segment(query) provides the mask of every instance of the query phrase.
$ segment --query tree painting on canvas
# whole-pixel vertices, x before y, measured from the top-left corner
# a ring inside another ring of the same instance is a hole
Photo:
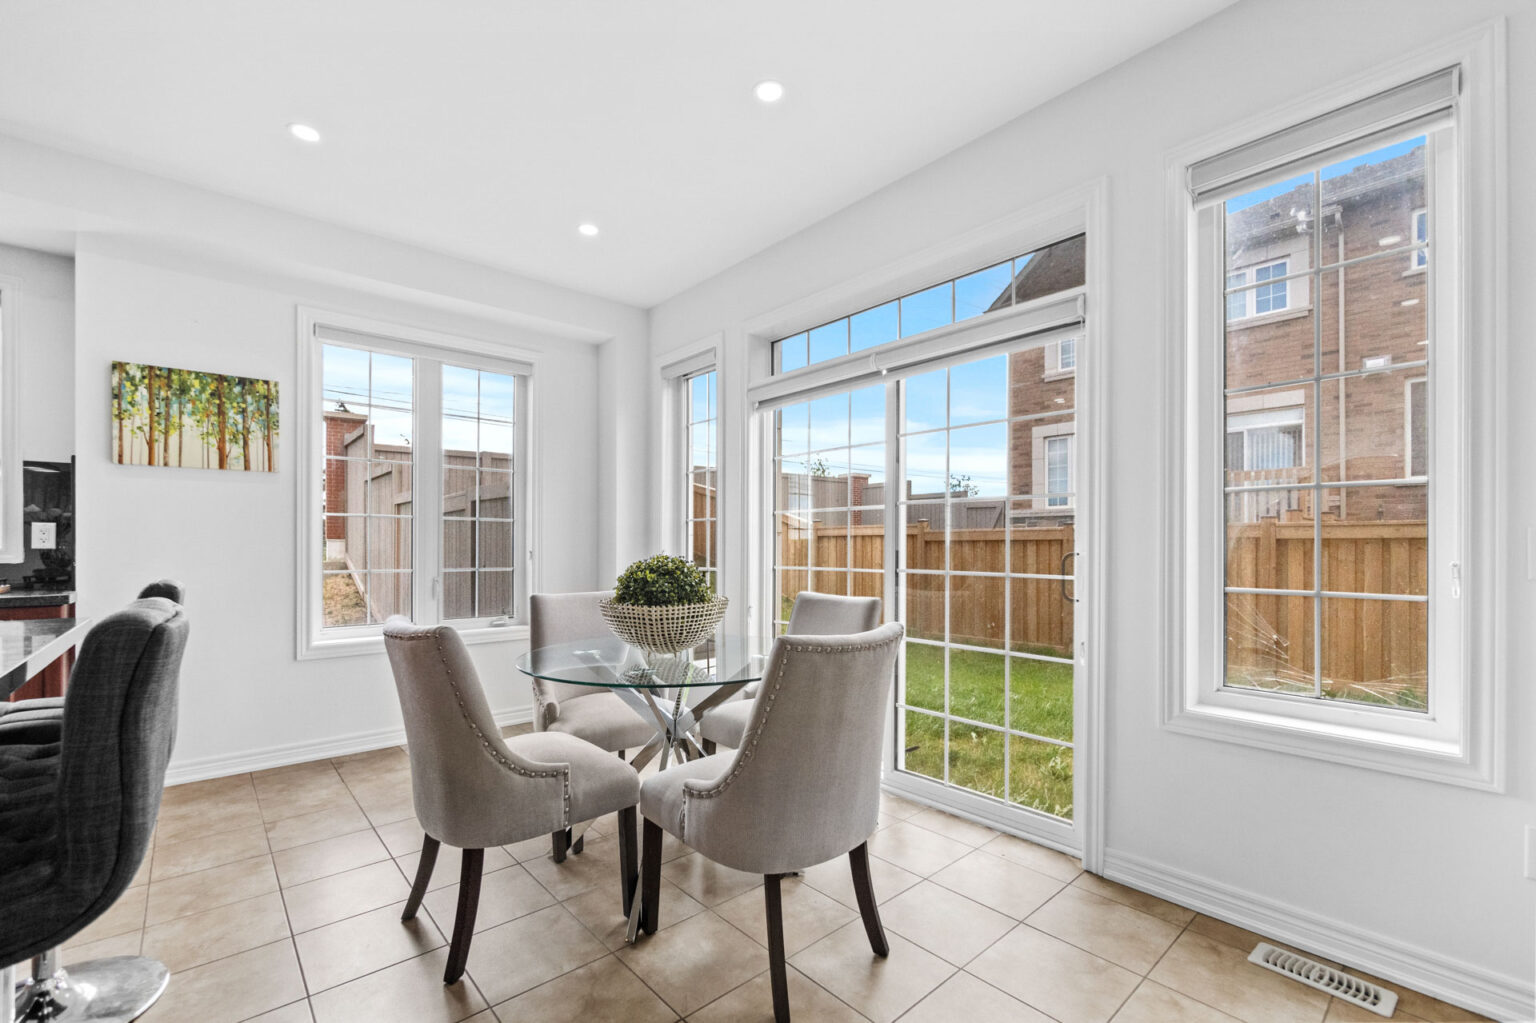
[[[279,415],[278,384],[274,381],[114,361],[112,375],[112,446],[114,462],[124,464],[275,472]]]

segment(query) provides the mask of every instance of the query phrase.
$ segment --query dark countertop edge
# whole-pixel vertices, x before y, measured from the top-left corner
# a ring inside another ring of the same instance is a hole
[[[76,603],[76,590],[68,590],[14,590],[0,594],[0,609],[11,608],[62,606]]]

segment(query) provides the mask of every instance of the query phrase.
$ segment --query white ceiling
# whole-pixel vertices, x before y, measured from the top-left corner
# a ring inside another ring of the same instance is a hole
[[[516,0],[453,2],[418,0],[264,0],[258,4],[194,0],[0,0],[0,131],[639,306],[654,305],[1227,6],[1232,0],[804,0]],[[764,77],[782,80],[788,96],[773,108],[757,103],[751,87]],[[292,120],[312,124],[325,134],[317,147],[295,142],[284,129]],[[582,238],[574,228],[588,219],[602,227],[600,238]]]

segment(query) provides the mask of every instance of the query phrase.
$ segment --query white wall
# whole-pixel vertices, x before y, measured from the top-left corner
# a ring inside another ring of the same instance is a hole
[[[21,454],[24,459],[67,462],[74,452],[74,266],[70,258],[0,244],[0,276],[19,281],[17,336],[4,341],[19,344],[18,372],[23,384],[20,393]]]
[[[1103,647],[1108,709],[1106,863],[1145,863],[1212,895],[1224,893],[1271,914],[1267,929],[1278,937],[1329,934],[1353,941],[1387,950],[1396,979],[1473,1001],[1486,1010],[1530,1018],[1536,884],[1522,877],[1523,827],[1536,821],[1536,697],[1525,684],[1536,656],[1536,631],[1521,627],[1509,638],[1509,791],[1501,796],[1176,735],[1158,727],[1159,677],[1151,666],[1159,649],[1160,553],[1150,522],[1164,464],[1156,427],[1172,410],[1159,407],[1157,389],[1167,291],[1160,267],[1167,253],[1165,153],[1262,112],[1266,100],[1286,100],[1363,72],[1494,17],[1509,16],[1510,180],[1511,380],[1536,380],[1536,313],[1520,283],[1536,278],[1529,238],[1536,237],[1536,194],[1528,185],[1536,164],[1536,9],[1512,0],[1363,0],[1353,3],[1295,0],[1284,4],[1242,3],[651,311],[653,361],[723,330],[728,367],[746,366],[742,323],[1105,175],[1109,181],[1107,361],[1106,627]],[[1524,402],[1509,409],[1510,448],[1525,462],[1503,467],[1511,492],[1509,549],[1522,561],[1536,495],[1528,454],[1536,448],[1536,405]],[[1536,622],[1536,589],[1523,570],[1512,571],[1507,611],[1510,624]],[[726,513],[746,514],[739,475],[727,475]],[[727,417],[744,418],[738,372],[722,407]],[[1468,978],[1459,989],[1444,971],[1462,967]],[[727,567],[747,563],[740,550],[727,553]]]
[[[168,575],[186,583],[193,626],[182,674],[180,721],[172,778],[229,773],[246,765],[308,759],[330,750],[376,746],[402,725],[388,662],[379,654],[301,662],[295,660],[295,500],[299,474],[292,425],[304,411],[297,404],[296,306],[304,304],[540,350],[534,386],[534,456],[543,480],[534,497],[539,542],[535,584],[551,590],[589,589],[599,580],[594,539],[609,504],[593,473],[560,469],[598,462],[597,347],[584,342],[543,337],[524,329],[264,272],[86,237],[77,250],[75,375],[71,385],[77,414],[78,583],[83,615],[101,615],[131,599],[145,581]],[[269,378],[279,382],[282,428],[276,474],[121,466],[110,461],[110,364],[117,359]],[[516,714],[531,703],[528,686],[511,664],[523,643],[496,643],[472,648],[494,711]]]

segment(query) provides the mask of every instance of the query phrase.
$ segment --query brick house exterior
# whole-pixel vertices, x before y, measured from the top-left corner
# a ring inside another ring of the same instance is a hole
[[[367,421],[367,416],[349,411],[331,410],[323,414],[325,437],[325,474],[324,499],[326,511],[339,511],[346,508],[346,462],[339,460],[345,456],[347,438]],[[325,530],[325,540],[345,540],[345,524],[343,520],[327,518]]]

